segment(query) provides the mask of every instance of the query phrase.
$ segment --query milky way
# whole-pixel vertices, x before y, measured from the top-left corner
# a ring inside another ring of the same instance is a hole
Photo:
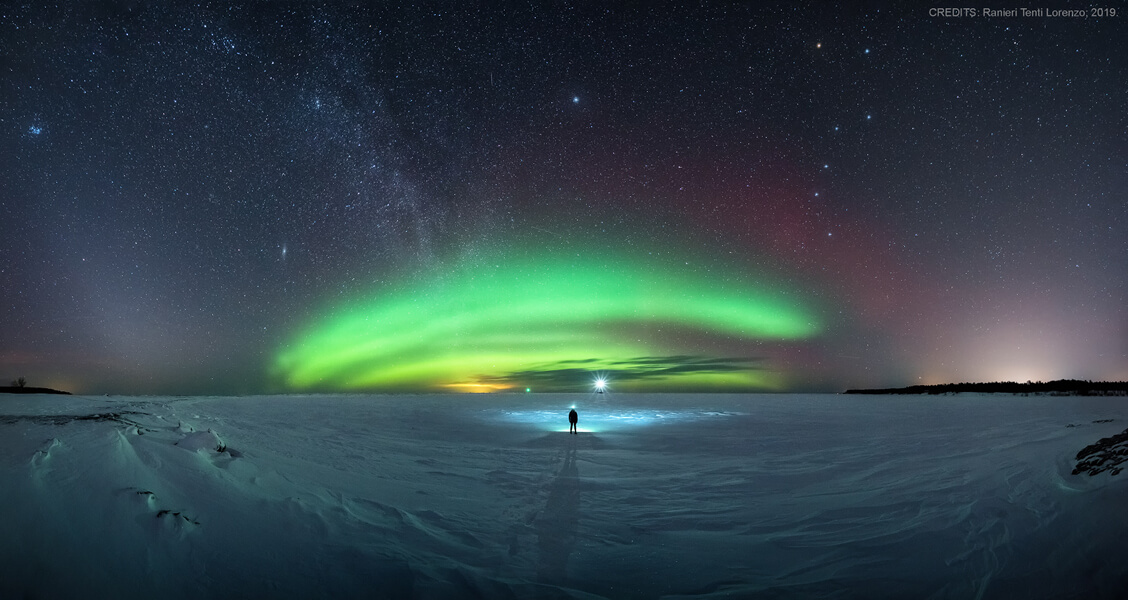
[[[563,3],[549,6],[390,8],[317,4],[190,6],[80,3],[66,8],[21,6],[0,9],[6,61],[0,84],[0,207],[7,220],[0,241],[0,377],[87,393],[248,393],[320,390],[578,389],[598,370],[632,390],[823,390],[949,381],[1128,378],[1128,261],[1124,89],[1127,32],[1123,15],[1082,19],[930,15],[928,8],[833,8],[814,3],[704,5],[676,10]],[[410,308],[411,316],[393,326],[377,325]]]

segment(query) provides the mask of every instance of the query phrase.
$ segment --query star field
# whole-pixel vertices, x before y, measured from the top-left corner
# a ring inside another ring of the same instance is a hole
[[[1124,100],[1126,29],[1123,17],[1079,19],[930,17],[926,8],[830,8],[821,4],[711,5],[679,10],[564,4],[505,8],[352,6],[329,4],[171,6],[83,5],[0,8],[6,56],[0,81],[0,208],[8,218],[0,242],[0,376],[86,393],[253,393],[323,389],[449,389],[450,385],[569,388],[576,365],[591,364],[650,389],[833,390],[949,381],[1128,378],[1128,188]],[[294,363],[339,324],[386,316],[404,301],[432,308],[401,331],[374,328],[322,351],[362,357],[343,371]],[[394,386],[363,361],[400,361],[367,348],[433,322],[492,341],[454,356],[441,338],[415,346]],[[778,307],[803,335],[729,327],[695,317],[715,306]],[[444,321],[465,302],[482,312],[492,297],[540,312],[517,320],[544,337],[506,345],[503,320]],[[674,294],[713,289],[718,303],[647,313],[651,297],[631,282]],[[594,274],[587,288],[560,287],[579,260],[626,280]],[[558,308],[603,303],[570,326]],[[440,354],[457,372],[428,372],[422,365]],[[523,280],[552,293],[515,292]],[[504,368],[480,363],[484,351],[496,354]],[[550,341],[574,325],[578,338]],[[465,273],[499,273],[493,284]]]

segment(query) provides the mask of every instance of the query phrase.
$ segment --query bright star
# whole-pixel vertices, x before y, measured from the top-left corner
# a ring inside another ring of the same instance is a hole
[[[578,96],[574,96],[572,99],[573,103],[579,103],[580,100]]]
[[[31,125],[28,130],[30,134],[34,135],[38,135],[42,133],[42,128],[43,127],[35,125]]]

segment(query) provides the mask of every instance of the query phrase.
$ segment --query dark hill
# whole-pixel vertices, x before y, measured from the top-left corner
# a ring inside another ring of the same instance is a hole
[[[56,390],[48,388],[34,387],[2,386],[0,386],[0,393],[27,394],[57,394],[70,395],[70,392]]]

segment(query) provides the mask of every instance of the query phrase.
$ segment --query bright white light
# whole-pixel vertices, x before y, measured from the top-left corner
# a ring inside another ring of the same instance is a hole
[[[603,379],[597,379],[595,382],[595,387],[600,390],[604,389],[606,386],[606,381]]]

